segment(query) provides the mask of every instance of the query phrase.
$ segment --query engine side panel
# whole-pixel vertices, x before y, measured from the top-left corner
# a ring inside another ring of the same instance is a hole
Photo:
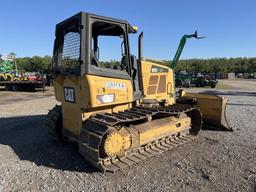
[[[169,105],[174,103],[175,102],[174,95],[174,85],[173,70],[171,69],[167,66],[153,62],[154,61],[141,60],[142,81],[143,87],[143,91],[146,99],[162,101],[162,100],[166,100]]]

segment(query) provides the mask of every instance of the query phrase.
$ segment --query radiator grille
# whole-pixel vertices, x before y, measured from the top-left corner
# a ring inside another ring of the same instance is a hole
[[[161,75],[160,78],[159,82],[158,87],[157,93],[165,93],[166,91],[166,75]]]

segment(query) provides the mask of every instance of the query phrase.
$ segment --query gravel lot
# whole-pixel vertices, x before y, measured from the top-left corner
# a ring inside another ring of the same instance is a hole
[[[120,171],[114,174],[108,173],[104,175],[93,168],[76,152],[76,146],[70,144],[57,142],[48,135],[44,123],[44,119],[49,109],[56,104],[52,89],[45,93],[39,92],[28,93],[0,91],[0,192],[11,191],[185,191],[256,191],[256,92],[256,81],[223,81],[220,83],[228,85],[233,88],[228,90],[220,89],[193,89],[193,91],[210,91],[229,98],[229,103],[227,109],[227,118],[235,132],[228,132],[203,130],[195,141],[188,143],[173,150],[152,158],[128,169]]]

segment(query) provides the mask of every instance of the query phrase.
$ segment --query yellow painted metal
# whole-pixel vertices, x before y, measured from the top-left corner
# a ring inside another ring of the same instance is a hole
[[[138,26],[133,26],[133,29],[137,32],[139,30]]]
[[[13,81],[14,79],[14,75],[9,73],[0,73],[0,78],[5,81]]]
[[[133,96],[133,90],[132,85],[130,80],[117,79],[113,78],[101,77],[93,75],[86,75],[82,77],[73,75],[64,77],[63,76],[59,76],[54,79],[54,85],[55,95],[57,100],[62,103],[63,123],[64,130],[65,129],[75,137],[79,136],[82,125],[82,121],[88,119],[92,114],[102,112],[110,112],[110,113],[128,109],[131,107]],[[70,87],[74,88],[75,92],[75,103],[71,103],[66,101],[64,97],[64,87]],[[97,99],[97,95],[103,95],[106,94],[114,94],[115,98],[114,102],[108,103],[100,103]],[[115,83],[123,86],[122,88],[118,87],[106,87],[106,85],[111,83],[115,85]]]
[[[184,114],[184,117],[179,118],[173,117],[168,117],[151,121],[145,123],[139,124],[129,128],[129,132],[123,131],[126,129],[122,129],[118,131],[111,132],[107,135],[105,140],[103,143],[104,151],[107,156],[113,156],[121,154],[125,150],[132,148],[137,148],[162,138],[164,138],[174,134],[185,130],[189,130],[191,126],[191,119]],[[134,145],[134,141],[137,143]],[[136,131],[132,131],[132,129],[135,130]]]
[[[77,137],[79,136],[82,123],[92,115],[97,113],[106,112],[111,113],[125,110],[132,107],[133,97],[133,88],[130,80],[102,77],[94,75],[79,76],[71,75],[69,76],[59,76],[55,78],[54,85],[56,99],[62,103],[63,122],[63,126],[72,136]],[[169,106],[175,102],[174,91],[173,71],[163,64],[159,64],[151,61],[146,61],[142,60],[141,65],[143,85],[145,95],[145,99],[155,99],[159,101],[165,100]],[[64,87],[72,87],[75,91],[75,103],[67,102],[64,97]],[[113,102],[107,103],[102,103],[96,98],[100,95],[107,95],[112,93],[115,97]],[[151,72],[152,66],[159,67],[165,70],[161,72]],[[155,86],[155,92],[149,95],[147,94],[149,85],[150,86]],[[151,76],[157,76],[157,81],[152,85],[150,81]],[[108,86],[107,85],[114,84],[122,85],[122,87]],[[160,82],[161,77],[164,77],[165,81]],[[159,93],[160,85],[163,91]],[[130,145],[127,143],[126,148]]]
[[[105,106],[116,105],[124,103],[128,103],[132,102],[133,96],[133,90],[132,85],[130,80],[103,77],[92,75],[86,75],[83,77],[73,75],[68,77],[62,77],[60,76],[56,78],[54,82],[55,92],[57,100],[61,102],[65,102],[63,90],[63,87],[71,87],[75,89],[76,97],[76,105],[88,109]],[[110,103],[101,103],[97,100],[97,96],[106,94],[115,94],[115,100]],[[120,88],[111,87],[109,88],[105,86],[109,83],[125,85],[122,89]],[[76,106],[73,103],[72,106]]]
[[[6,80],[9,81],[13,81],[14,77],[14,75],[10,74],[6,74]]]
[[[145,97],[144,99],[152,99],[160,101],[165,100],[166,104],[170,105],[174,103],[175,102],[174,93],[174,81],[173,70],[171,69],[167,66],[151,61],[141,60],[142,82],[143,80],[143,90]],[[164,72],[152,72],[152,66],[155,66],[161,68],[165,70]],[[159,86],[165,86],[165,91],[160,93],[159,94],[157,90],[159,90]],[[161,76],[167,76],[165,77],[166,81],[165,84],[161,83],[160,80]],[[158,79],[154,82],[150,82],[150,78],[152,78],[152,76],[157,77],[154,79]],[[152,91],[152,95],[148,90],[151,88],[155,89],[155,91]]]
[[[104,152],[105,152],[107,156],[114,156],[120,154],[124,149],[124,141],[122,136],[117,132],[111,132],[113,133],[109,133],[106,137],[104,144]]]
[[[86,79],[88,84],[88,89],[90,90],[85,90],[90,93],[90,103],[91,107],[96,107],[116,104],[127,103],[132,102],[133,96],[133,88],[130,80],[119,79],[113,78],[102,77],[90,75],[86,75]],[[114,94],[115,96],[115,101],[111,103],[107,103],[105,104],[101,103],[97,100],[97,96],[103,94]],[[113,87],[108,89],[105,85],[109,83],[114,83],[125,85],[122,89]]]
[[[133,138],[136,139],[138,138],[134,135],[132,133],[129,129],[129,131],[124,127],[122,128],[117,132],[122,136],[123,140],[123,145],[125,150],[126,150],[134,146]]]
[[[149,143],[153,141],[176,133],[190,128],[191,124],[191,120],[189,117],[179,118],[171,117],[167,117],[169,118],[156,119],[158,120],[151,121],[147,123],[141,124],[135,126],[139,133],[139,137],[140,145],[143,145]]]
[[[225,111],[227,99],[219,97],[200,94],[185,93],[181,94],[183,98],[193,99],[197,100],[195,106],[200,108],[201,112],[192,106],[182,106],[180,110],[177,105],[173,108],[173,112],[163,114],[162,105],[170,106],[176,103],[175,96],[174,73],[165,61],[143,58],[138,63],[141,65],[137,69],[139,80],[141,80],[144,95],[137,95],[137,87],[134,87],[132,77],[129,79],[115,78],[93,75],[57,75],[54,78],[54,87],[56,99],[61,103],[62,114],[63,132],[64,139],[70,138],[79,143],[80,151],[88,161],[97,166],[104,160],[114,164],[117,158],[127,155],[128,159],[130,154],[134,154],[143,148],[155,146],[164,140],[169,141],[168,136],[172,139],[174,137],[178,138],[188,134],[192,136],[196,136],[201,128],[202,122],[202,114],[205,121],[213,124],[222,126],[229,129],[225,116]],[[146,108],[152,106],[157,108],[157,115]],[[144,105],[146,105],[144,111],[133,112]],[[101,113],[111,113],[124,111],[124,113],[114,114],[106,114],[98,115]],[[68,88],[75,95],[71,97],[70,101]],[[133,27],[136,32],[138,27]],[[64,93],[64,89],[66,92],[66,99]],[[138,79],[134,79],[136,83]],[[136,93],[133,92],[136,88]],[[90,118],[95,115],[96,117]],[[118,165],[112,166],[117,167]]]
[[[152,58],[147,57],[143,57],[144,60],[146,60],[154,62],[160,63],[165,66],[169,66],[168,65],[165,61]]]
[[[195,99],[196,104],[194,105],[199,108],[203,116],[204,123],[212,124],[212,125],[232,131],[232,129],[229,125],[226,119],[226,106],[228,102],[227,98],[214,95],[195,93],[189,93],[183,92],[183,98],[191,99]]]

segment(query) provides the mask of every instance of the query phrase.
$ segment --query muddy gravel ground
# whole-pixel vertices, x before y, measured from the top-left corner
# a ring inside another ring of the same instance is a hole
[[[45,93],[39,92],[28,93],[18,92],[13,93],[4,91],[0,92],[0,192],[11,191],[205,191],[256,191],[256,81],[241,81],[232,82],[232,89],[227,90],[213,89],[193,89],[193,91],[215,92],[215,93],[229,98],[229,103],[227,107],[227,118],[229,123],[233,128],[235,132],[230,132],[203,130],[197,139],[173,150],[169,151],[114,174],[110,173],[102,174],[85,162],[82,156],[78,154],[74,145],[53,140],[47,133],[44,123],[44,119],[49,109],[57,103],[51,90]],[[230,85],[229,81],[223,82]]]

